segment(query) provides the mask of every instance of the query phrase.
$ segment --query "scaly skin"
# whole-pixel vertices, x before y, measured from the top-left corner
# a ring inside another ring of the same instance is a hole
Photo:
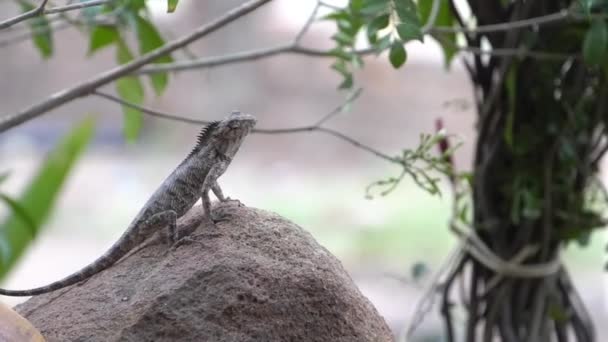
[[[183,162],[167,177],[147,202],[123,234],[108,251],[96,260],[79,271],[63,279],[42,287],[26,290],[12,290],[0,289],[0,295],[15,296],[30,296],[51,292],[78,283],[111,266],[133,249],[142,243],[160,229],[168,227],[170,241],[176,243],[178,236],[176,220],[182,216],[201,198],[204,210],[215,223],[216,219],[211,211],[210,189],[221,202],[229,200],[223,194],[218,184],[217,180],[226,170],[239,148],[242,142],[256,123],[256,119],[252,116],[238,112],[233,112],[223,120],[211,123],[202,129],[196,146]]]

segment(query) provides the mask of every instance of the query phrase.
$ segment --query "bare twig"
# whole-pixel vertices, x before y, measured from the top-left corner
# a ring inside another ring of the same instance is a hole
[[[102,92],[98,90],[94,90],[92,93],[100,97],[140,111],[151,116],[169,120],[178,121],[190,124],[195,124],[204,125],[209,123],[209,121],[189,118],[184,116],[178,116],[164,112],[145,107],[122,99],[118,97]]]
[[[97,15],[93,18],[87,18],[86,20],[79,18],[70,18],[65,13],[61,13],[57,16],[50,17],[48,20],[49,24],[41,27],[32,27],[24,26],[18,27],[16,26],[3,32],[11,32],[12,34],[6,38],[0,40],[0,47],[4,47],[31,39],[32,35],[44,34],[52,32],[55,33],[59,31],[73,27],[80,27],[84,26],[89,27],[98,26],[113,26],[117,25],[117,19],[114,17],[124,11],[124,6],[120,7],[116,8],[110,12]]]
[[[291,43],[268,48],[264,48],[227,55],[210,57],[192,60],[150,65],[148,65],[137,70],[132,73],[137,75],[170,72],[179,72],[194,69],[199,69],[215,67],[257,60],[284,54],[294,54],[325,58],[334,56],[330,51],[294,46]],[[504,49],[484,50],[473,47],[468,47],[456,46],[457,50],[469,52],[478,55],[512,56],[521,57],[531,57],[539,59],[554,60],[563,60],[578,56],[572,55],[517,49]],[[354,50],[353,53],[360,56],[365,56],[378,53],[374,48]]]
[[[571,54],[557,53],[541,51],[531,51],[524,48],[494,48],[490,50],[485,50],[480,48],[468,46],[456,46],[456,50],[463,52],[470,52],[476,55],[486,55],[502,57],[517,57],[521,58],[525,57],[529,57],[540,60],[549,60],[564,61],[571,58],[579,58],[579,55]]]
[[[431,32],[454,33],[491,33],[501,31],[507,31],[518,28],[522,28],[558,22],[567,19],[571,17],[571,12],[567,10],[562,10],[558,12],[533,18],[518,20],[496,24],[484,25],[472,28],[462,27],[436,27],[432,28]]]
[[[162,56],[181,48],[213,32],[231,22],[251,12],[270,1],[271,0],[250,0],[229,11],[220,17],[207,24],[201,26],[192,32],[180,38],[169,42],[163,46],[137,58],[128,63],[114,68],[70,88],[57,92],[46,99],[16,113],[5,116],[0,122],[0,133],[24,122],[43,114],[68,102],[79,97],[87,95],[99,87],[109,83],[138,69]]]
[[[36,8],[12,18],[7,19],[1,22],[0,23],[0,30],[10,28],[14,25],[21,22],[41,15],[62,13],[74,10],[103,5],[110,3],[117,0],[91,0],[82,2],[78,2],[67,5],[48,8],[46,6],[49,0],[45,0]]]
[[[10,35],[10,37],[0,40],[0,48],[29,40],[32,38],[32,35],[43,34],[51,31],[55,32],[70,28],[72,24],[65,22],[56,22],[48,26],[38,27],[30,29],[29,26],[27,31],[20,32]]]
[[[44,10],[42,14],[50,14],[61,13],[73,10],[104,5],[115,1],[117,0],[88,0],[90,1],[78,2],[67,5],[49,8]]]
[[[359,142],[353,138],[349,137],[344,134],[329,128],[322,127],[318,127],[315,131],[323,132],[341,139],[357,147],[375,155],[385,160],[402,165],[401,160],[387,155],[372,148]]]
[[[242,62],[248,61],[252,61],[285,53],[289,53],[292,49],[291,44],[274,47],[266,48],[242,52],[228,55],[204,58],[192,60],[158,64],[152,65],[148,65],[133,72],[138,75],[145,74],[149,74],[169,72],[175,72],[184,71],[192,69],[207,68]]]
[[[328,3],[324,1],[319,1],[320,5],[333,10],[342,10],[343,8],[339,6]]]
[[[331,119],[335,116],[343,112],[348,109],[346,107],[355,100],[361,95],[363,88],[358,88],[360,89],[357,89],[348,96],[345,102],[345,105],[342,105],[337,107],[333,110],[329,112],[316,123],[315,122],[314,126],[320,126]]]
[[[430,29],[429,32],[436,33],[460,33],[471,34],[490,33],[502,31],[511,31],[509,30],[552,24],[567,20],[586,21],[593,19],[606,19],[608,15],[601,13],[586,15],[582,15],[566,9],[561,10],[561,11],[542,16],[507,22],[480,26],[469,28],[460,26],[456,27],[437,26]]]
[[[43,13],[48,0],[42,0],[41,4],[37,7],[31,10],[11,18],[5,20],[0,22],[0,30],[10,27],[20,22],[37,16]]]
[[[428,22],[422,27],[422,33],[460,33],[471,34],[490,33],[502,31],[508,31],[514,29],[545,25],[556,23],[567,20],[572,20],[585,21],[596,18],[599,19],[605,19],[608,15],[600,13],[587,15],[579,14],[573,11],[565,9],[551,14],[525,19],[486,25],[482,25],[475,27],[464,27],[464,22],[460,19],[461,25],[457,27],[439,26],[434,26],[439,9],[439,1],[434,0]],[[321,5],[336,10],[344,9],[321,1]],[[434,16],[435,11],[437,12]]]
[[[445,285],[445,278],[449,278],[451,274],[454,274],[454,269],[458,269],[462,267],[462,262],[466,259],[462,248],[454,248],[444,260],[442,264],[435,273],[426,288],[423,294],[417,302],[415,308],[414,313],[411,319],[400,332],[399,342],[404,342],[409,341],[413,336],[415,332],[424,320],[426,316],[434,307],[438,291]]]
[[[421,29],[421,31],[423,35],[429,32],[434,26],[437,19],[439,13],[441,0],[433,0],[431,11],[430,15],[428,20]]]
[[[307,20],[295,37],[293,45],[298,45],[301,41],[304,35],[305,35],[316,18],[317,13],[319,9],[321,6],[321,1],[317,1],[312,11]]]
[[[259,128],[251,130],[253,133],[262,134],[283,134],[309,132],[319,132],[333,136],[385,160],[395,163],[402,164],[401,161],[362,143],[353,138],[333,129],[321,126],[322,124],[332,117],[341,112],[361,95],[363,89],[358,89],[347,97],[344,102],[331,111],[326,114],[316,124],[298,127],[271,129]],[[93,90],[92,93],[102,98],[139,110],[144,113],[155,117],[192,124],[205,125],[210,121],[188,118],[188,117],[176,115],[148,108],[122,99],[98,90]]]

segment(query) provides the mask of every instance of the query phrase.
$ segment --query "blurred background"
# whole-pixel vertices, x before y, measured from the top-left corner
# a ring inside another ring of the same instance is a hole
[[[365,199],[365,186],[374,181],[399,174],[399,168],[333,137],[314,132],[282,135],[251,135],[220,182],[226,194],[250,206],[275,212],[301,225],[341,260],[363,293],[372,301],[396,334],[406,325],[431,276],[413,278],[413,271],[423,264],[431,275],[456,243],[447,230],[451,196],[446,182],[441,196],[430,196],[406,179],[390,196]],[[11,171],[10,178],[1,185],[4,192],[18,196],[57,140],[85,116],[93,116],[97,122],[95,138],[71,174],[44,229],[3,284],[5,288],[20,289],[47,284],[66,275],[95,259],[117,239],[148,197],[192,148],[199,126],[146,117],[141,137],[134,143],[125,143],[122,131],[122,110],[117,104],[95,97],[84,97],[0,135],[0,171]],[[356,84],[364,90],[349,112],[336,116],[327,125],[391,156],[418,145],[420,133],[434,133],[436,119],[441,118],[450,134],[457,134],[463,142],[455,157],[458,170],[469,170],[475,138],[474,131],[475,110],[467,74],[458,60],[446,71],[439,47],[427,37],[425,43],[409,42],[406,66],[395,71],[384,57],[366,56],[364,69],[356,73]],[[168,88],[162,97],[155,97],[152,89],[146,89],[146,106],[182,116],[207,120],[220,119],[235,108],[258,116],[258,128],[284,128],[311,124],[343,102],[346,94],[336,89],[341,77],[330,68],[331,59],[288,54],[256,61],[172,74]],[[87,37],[73,28],[54,32],[55,54],[43,61],[29,39],[4,45],[0,35],[0,99],[2,114],[13,113],[58,91],[115,66],[112,48],[87,58]],[[214,56],[289,43],[307,19],[316,1],[278,0],[189,46],[189,52],[199,57]],[[595,239],[588,249],[571,246],[565,255],[574,279],[597,323],[608,320],[607,278],[603,271],[605,235]],[[166,0],[148,0],[153,19],[167,40],[183,35],[237,5],[239,1],[207,1],[181,0],[175,14],[166,14]],[[331,22],[315,21],[301,45],[324,49],[334,46],[329,38],[335,30]],[[440,341],[441,327],[435,308],[418,330],[418,340]],[[20,11],[12,1],[2,0],[0,6],[2,17]],[[14,305],[24,299],[3,297],[1,301]],[[608,327],[598,324],[599,336],[608,336]],[[176,60],[190,58],[181,51],[173,55]],[[28,26],[16,26],[11,34],[16,34]],[[102,89],[113,92],[112,85]],[[1,207],[3,217],[9,210]]]

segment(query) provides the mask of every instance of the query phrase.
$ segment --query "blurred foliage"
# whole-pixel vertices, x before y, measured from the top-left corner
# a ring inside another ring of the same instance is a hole
[[[400,156],[395,157],[396,162],[401,165],[403,169],[399,176],[376,181],[367,186],[366,191],[366,197],[370,199],[374,197],[373,190],[379,188],[383,189],[379,192],[379,196],[385,196],[392,192],[401,182],[406,175],[410,176],[417,186],[426,191],[432,195],[441,194],[439,184],[441,179],[431,174],[436,173],[446,176],[450,180],[454,175],[454,171],[451,157],[455,151],[462,144],[458,143],[452,148],[447,143],[446,133],[442,130],[434,134],[421,134],[419,144],[414,150],[404,149]],[[432,152],[435,149],[439,150],[439,154]]]
[[[344,78],[338,88],[343,89],[352,88],[354,84],[353,73],[355,69],[363,67],[362,50],[357,48],[357,38],[360,31],[365,30],[368,46],[378,55],[388,50],[388,58],[393,68],[399,68],[407,61],[407,51],[404,44],[415,39],[423,43],[423,23],[429,22],[432,11],[433,0],[423,0],[416,2],[412,0],[351,0],[348,5],[325,16],[326,20],[334,21],[337,27],[336,32],[332,37],[336,45],[330,52],[337,58],[331,67]],[[434,24],[451,27],[454,21],[450,10],[448,0],[438,0],[440,5]],[[438,40],[442,47],[446,61],[447,67],[456,53],[455,34],[445,34]]]
[[[556,84],[557,88],[548,85],[558,81],[551,75],[567,74],[571,61],[566,60],[561,62],[535,62],[535,72],[540,75],[535,84],[530,84],[529,89],[537,88],[540,83],[547,83],[547,88],[556,90],[546,94],[533,94],[537,106],[563,115],[520,126],[516,125],[515,113],[521,105],[516,103],[526,89],[518,89],[517,67],[512,68],[505,78],[506,95],[509,105],[503,137],[515,156],[523,158],[530,167],[518,163],[505,166],[513,180],[510,189],[500,188],[513,201],[502,207],[509,210],[505,214],[514,225],[540,219],[543,211],[543,183],[533,183],[543,179],[544,166],[530,162],[547,141],[558,139],[557,150],[558,162],[575,166],[580,160],[582,149],[602,121],[588,119],[593,113],[601,87],[601,77],[586,85],[591,95],[582,97],[568,90],[566,81]],[[336,32],[332,37],[336,46],[330,51],[336,58],[332,66],[343,78],[339,88],[352,88],[354,84],[354,70],[365,66],[360,56],[368,49],[362,49],[358,37],[364,30],[369,49],[379,54],[385,51],[393,67],[400,68],[407,60],[406,42],[423,39],[424,34],[435,38],[441,46],[448,66],[458,50],[457,33],[446,31],[432,31],[432,27],[452,28],[456,23],[448,0],[439,0],[438,10],[432,19],[434,0],[405,1],[381,0],[350,0],[345,7],[336,9],[323,18],[336,23]],[[574,3],[569,12],[583,23],[572,25],[567,29],[542,28],[554,32],[541,42],[532,31],[521,41],[525,48],[551,52],[566,51],[581,55],[588,67],[601,67],[608,76],[608,26],[602,13],[608,9],[604,0],[582,0]],[[381,196],[389,194],[407,174],[422,188],[432,194],[439,194],[439,178],[429,175],[435,171],[453,180],[465,180],[470,186],[474,177],[472,173],[456,174],[448,157],[453,151],[446,153],[442,150],[439,156],[431,153],[431,149],[440,143],[440,135],[423,135],[419,146],[414,150],[404,150],[402,155],[394,158],[404,167],[400,175],[374,182],[367,187],[367,195],[370,199],[378,188]],[[561,230],[560,238],[586,244],[591,231],[606,224],[601,211],[607,207],[606,199],[596,195],[599,187],[596,183],[580,191],[572,192],[572,188],[580,179],[558,174],[555,179],[565,183],[555,187],[565,196],[559,203],[571,205],[557,213],[558,220],[568,227]],[[463,223],[472,224],[471,186],[455,191],[455,217]],[[593,197],[594,206],[589,206],[589,197]],[[556,95],[559,108],[552,104]],[[466,42],[464,34],[460,33],[461,41]]]
[[[178,3],[178,0],[167,0],[167,13],[171,13],[175,11]]]
[[[53,48],[52,31],[48,19],[44,16],[39,16],[30,20],[29,23],[32,33],[32,41],[38,50],[43,58],[49,58],[53,53]],[[23,12],[27,12],[32,10],[36,7],[30,2],[24,0],[20,0],[19,3]]]
[[[63,13],[64,19],[80,28],[88,37],[88,55],[90,56],[104,49],[112,47],[116,49],[116,64],[125,64],[138,56],[143,55],[164,45],[165,41],[156,26],[150,19],[150,14],[145,0],[118,0],[103,5],[84,8],[78,18],[69,18]],[[29,20],[34,43],[43,58],[50,58],[53,53],[52,29],[46,16],[39,16]],[[139,76],[127,76],[116,81],[116,90],[119,96],[124,100],[138,105],[142,104],[145,96],[144,88]],[[142,112],[131,107],[123,106],[124,120],[124,133],[126,140],[132,142],[137,138],[142,125]],[[149,76],[151,86],[157,96],[161,96],[168,84],[169,77],[167,73],[157,73]],[[37,7],[32,1],[18,0],[23,12],[29,11]],[[153,63],[169,63],[173,61],[172,55],[166,55],[157,59]],[[167,0],[167,12],[174,12],[179,1]],[[128,41],[135,40],[137,49],[130,47]],[[132,50],[138,51],[137,55]]]
[[[30,242],[37,234],[39,229],[47,218],[53,207],[54,202],[58,195],[69,173],[93,136],[94,130],[94,121],[89,118],[78,125],[58,143],[48,156],[21,196],[15,201],[20,209],[13,211],[0,227],[0,278],[4,276],[14,264]]]
[[[11,214],[0,227],[0,277],[4,276],[14,264],[38,231],[48,216],[69,172],[93,135],[94,127],[92,120],[87,119],[66,136],[49,156],[21,197],[17,199],[0,192],[0,202],[11,208]],[[104,5],[83,8],[76,17],[59,14],[63,19],[80,29],[88,38],[88,57],[104,49],[115,47],[116,64],[124,64],[165,44],[165,40],[150,19],[150,14],[145,0],[118,0]],[[42,57],[46,59],[53,56],[53,27],[46,15],[41,15],[28,20],[33,42]],[[123,100],[137,104],[142,104],[145,96],[144,86],[139,76],[126,76],[116,81],[116,91]],[[131,107],[123,106],[124,118],[124,134],[127,141],[133,141],[137,138],[142,125],[142,112]],[[158,73],[149,76],[150,86],[159,97],[167,87],[169,78],[167,73]],[[34,10],[39,4],[26,0],[16,0],[23,12]],[[178,4],[178,0],[167,0],[167,12],[174,12]],[[168,63],[174,60],[169,54],[157,59],[153,63]],[[8,172],[0,174],[0,183],[8,177]],[[129,41],[135,41],[137,49],[129,47]]]

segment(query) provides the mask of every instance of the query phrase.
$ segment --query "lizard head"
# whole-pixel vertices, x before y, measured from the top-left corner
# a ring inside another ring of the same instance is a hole
[[[214,121],[203,127],[198,137],[197,144],[186,159],[188,159],[196,155],[201,151],[204,153],[206,146],[212,148],[226,156],[231,157],[236,153],[245,137],[249,134],[251,130],[255,125],[257,121],[252,115],[242,113],[234,110],[228,117],[220,121]]]
[[[233,140],[245,137],[255,125],[257,121],[254,116],[237,111],[233,111],[228,117],[218,123],[216,129],[212,133],[220,139],[227,140]]]

